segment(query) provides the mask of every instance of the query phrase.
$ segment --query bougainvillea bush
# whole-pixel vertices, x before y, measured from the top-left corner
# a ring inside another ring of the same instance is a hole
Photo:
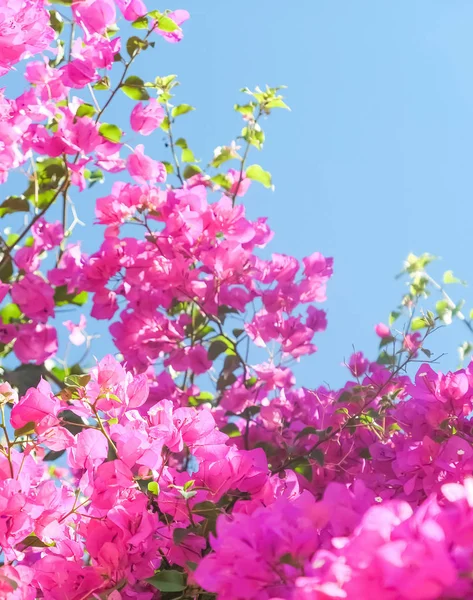
[[[275,248],[267,219],[247,219],[243,199],[250,185],[272,188],[271,175],[252,160],[264,146],[263,120],[275,111],[287,108],[279,88],[242,90],[246,99],[234,107],[243,120],[238,140],[217,148],[205,168],[184,139],[173,130],[193,107],[176,101],[176,75],[150,73],[150,82],[134,75],[134,64],[157,45],[182,41],[188,14],[186,10],[149,10],[141,0],[59,0],[49,5],[40,0],[0,0],[0,72],[7,83],[12,68],[24,79],[22,94],[13,98],[6,83],[0,94],[0,179],[20,188],[0,204],[5,234],[0,240],[0,353],[2,357],[0,475],[0,597],[11,600],[136,600],[326,600],[331,598],[409,600],[473,598],[473,366],[445,374],[437,371],[427,341],[439,326],[458,318],[473,332],[473,324],[445,289],[458,281],[449,270],[440,284],[426,271],[432,256],[408,256],[403,273],[410,287],[386,323],[375,326],[381,352],[372,360],[355,350],[347,362],[347,383],[340,389],[298,387],[290,365],[317,351],[313,340],[328,326],[322,304],[334,262],[317,252],[301,260],[261,249]],[[101,341],[87,334],[87,322],[106,320],[117,354],[100,356]],[[113,123],[113,101],[123,93],[134,101],[126,130]],[[93,228],[97,246],[89,256],[81,250],[78,222]],[[96,197],[95,219],[80,207],[81,192],[91,188]],[[431,311],[420,307],[432,291],[440,294]],[[74,347],[81,359],[66,358]],[[67,350],[58,343],[67,335]],[[464,343],[463,358],[472,350]]]

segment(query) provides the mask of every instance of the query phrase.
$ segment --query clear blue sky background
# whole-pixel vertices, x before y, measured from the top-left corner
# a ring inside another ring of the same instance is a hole
[[[335,273],[329,287],[327,304],[329,323],[327,332],[318,336],[319,352],[296,368],[300,384],[313,387],[325,381],[338,386],[346,375],[340,364],[356,346],[375,359],[377,343],[372,327],[384,320],[399,301],[404,290],[402,282],[393,280],[407,254],[428,251],[444,259],[433,271],[437,275],[448,269],[473,283],[470,253],[473,186],[473,3],[469,0],[380,0],[344,2],[333,0],[299,0],[295,3],[264,0],[225,2],[218,0],[189,0],[168,8],[187,8],[192,18],[184,25],[185,37],[180,45],[170,45],[158,40],[155,50],[147,52],[132,73],[148,79],[176,72],[183,85],[178,89],[178,101],[193,104],[198,110],[180,119],[176,133],[186,137],[196,155],[207,161],[216,146],[228,143],[240,132],[241,123],[231,106],[242,99],[237,90],[244,86],[287,84],[286,96],[292,112],[278,111],[263,125],[268,137],[264,151],[249,158],[272,172],[276,190],[272,193],[255,184],[245,200],[251,217],[267,215],[276,235],[269,250],[295,255],[300,259],[316,250],[335,258]],[[432,349],[449,353],[440,362],[444,369],[457,366],[456,344],[467,338],[459,326],[438,331]],[[166,157],[160,133],[150,138],[131,138],[130,144],[144,141],[147,152],[162,160]],[[120,97],[108,114],[107,122],[121,121],[132,107],[132,100]],[[90,211],[93,197],[109,193],[110,182],[89,191],[77,204]],[[452,288],[453,296],[473,299],[471,289]],[[87,250],[95,248],[99,236],[88,228]],[[105,339],[95,344],[97,356],[113,347]],[[91,323],[91,332],[104,330],[95,323]],[[165,7],[148,1],[149,9]]]

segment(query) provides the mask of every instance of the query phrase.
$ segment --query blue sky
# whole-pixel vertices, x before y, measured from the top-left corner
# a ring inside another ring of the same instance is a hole
[[[276,190],[273,194],[254,188],[246,200],[251,215],[267,214],[276,235],[271,245],[274,250],[302,257],[317,249],[335,258],[335,271],[326,305],[329,318],[328,331],[318,337],[319,353],[301,363],[297,370],[300,383],[313,386],[323,381],[340,384],[344,375],[339,363],[350,354],[353,345],[374,357],[377,344],[372,327],[387,316],[403,295],[403,282],[394,280],[407,254],[428,251],[444,259],[432,271],[438,275],[448,268],[473,283],[468,244],[471,235],[473,136],[473,3],[455,1],[379,1],[339,2],[332,0],[305,0],[293,5],[269,1],[226,3],[207,1],[187,4],[192,16],[183,45],[165,56],[183,83],[180,94],[200,110],[188,117],[189,137],[200,141],[202,147],[212,147],[230,139],[237,125],[230,112],[238,86],[286,84],[291,113],[275,113],[267,123],[267,144],[258,161],[273,174]],[[437,332],[432,348],[448,354],[441,361],[442,368],[454,368],[458,363],[456,345],[466,338],[460,326]],[[452,295],[473,300],[471,290],[452,287]]]
[[[198,110],[181,118],[175,134],[185,137],[197,156],[207,161],[216,146],[227,144],[239,134],[241,123],[231,106],[242,99],[238,91],[243,86],[287,84],[286,97],[292,112],[278,111],[263,125],[268,138],[264,150],[249,157],[273,174],[274,193],[254,184],[245,200],[251,218],[266,215],[276,235],[269,250],[295,255],[300,258],[317,250],[335,259],[335,273],[328,290],[328,331],[318,336],[319,352],[296,367],[299,383],[311,388],[325,381],[338,386],[346,375],[340,364],[356,347],[375,359],[377,342],[372,328],[397,305],[404,290],[402,282],[394,279],[408,253],[430,252],[443,258],[433,271],[436,276],[449,269],[473,284],[469,245],[472,221],[473,163],[473,2],[436,0],[363,0],[347,2],[332,0],[303,0],[290,4],[266,0],[230,2],[212,0],[188,1],[168,8],[187,8],[192,18],[184,25],[185,39],[179,46],[158,40],[154,51],[147,51],[132,73],[147,79],[176,72],[182,84],[178,91],[178,101],[193,104]],[[458,325],[438,332],[431,348],[448,354],[440,362],[444,370],[458,365],[456,346],[467,337]],[[144,142],[147,152],[160,159],[167,159],[160,133],[147,139],[130,138],[130,144]],[[134,103],[121,95],[108,112],[107,122],[121,122]],[[83,216],[92,209],[94,196],[109,194],[110,182],[76,199]],[[87,250],[94,249],[99,235],[88,227]],[[473,302],[471,289],[451,289],[455,298],[465,297]],[[104,340],[95,346],[98,357],[113,347]],[[91,332],[104,329],[91,322]],[[148,2],[149,8],[159,8],[155,2]]]

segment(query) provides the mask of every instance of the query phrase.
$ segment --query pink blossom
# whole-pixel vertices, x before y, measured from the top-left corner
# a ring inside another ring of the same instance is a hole
[[[85,315],[81,314],[78,326],[69,320],[62,323],[70,332],[69,339],[72,344],[76,346],[79,346],[86,342],[86,337],[84,333],[87,322]]]
[[[369,362],[364,356],[362,352],[356,352],[351,355],[348,365],[351,372],[354,377],[360,377],[365,373],[369,366]]]
[[[45,323],[49,317],[54,316],[54,291],[41,277],[31,274],[27,274],[19,282],[12,284],[11,294],[13,301],[18,304],[22,312],[29,317],[35,319],[41,323]]]
[[[5,73],[16,63],[26,56],[31,56],[48,48],[55,35],[53,30],[49,25],[49,15],[42,0],[6,0],[1,3],[0,12],[0,72]]]
[[[189,13],[185,10],[180,9],[170,12],[167,16],[175,22],[179,27],[179,28],[171,32],[167,32],[163,31],[158,28],[154,29],[154,31],[163,37],[167,41],[171,43],[175,43],[179,42],[183,39],[183,35],[182,30],[180,27],[183,23],[189,19],[190,17]]]
[[[147,8],[142,0],[116,0],[116,3],[126,20],[130,21],[134,21],[147,13]]]
[[[391,332],[388,326],[383,323],[380,323],[375,326],[375,331],[378,336],[379,337],[383,339],[388,338],[391,336]]]
[[[50,415],[56,415],[60,406],[59,402],[53,395],[49,385],[43,379],[37,389],[31,388],[19,401],[12,409],[10,420],[13,427],[19,429],[31,422],[38,425],[42,420]]]
[[[422,335],[418,332],[411,334],[405,334],[403,342],[404,348],[411,354],[415,356],[417,355],[417,350],[421,347],[422,343]]]
[[[163,164],[150,158],[144,154],[144,145],[138,145],[132,154],[130,154],[127,160],[127,168],[131,176],[140,184],[163,182],[166,178],[166,170]]]
[[[83,0],[74,2],[72,7],[75,20],[89,33],[105,33],[108,27],[114,23],[116,19],[115,4],[112,0]]]
[[[151,98],[145,106],[142,102],[137,103],[131,112],[130,121],[133,131],[138,132],[145,136],[149,135],[160,126],[165,117],[165,113],[163,108],[156,99]]]
[[[53,356],[58,351],[58,346],[56,330],[51,325],[46,325],[29,323],[20,326],[13,349],[16,356],[23,363],[33,362],[38,365],[44,363],[44,361]]]

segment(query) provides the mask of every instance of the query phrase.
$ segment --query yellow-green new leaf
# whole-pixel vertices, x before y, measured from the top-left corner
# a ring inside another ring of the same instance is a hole
[[[258,182],[265,186],[267,188],[272,188],[272,181],[271,174],[263,169],[260,165],[250,165],[246,170],[246,175],[248,178]]]
[[[196,109],[190,105],[186,104],[182,104],[177,106],[172,109],[172,117],[175,118],[182,115],[192,111]]]

